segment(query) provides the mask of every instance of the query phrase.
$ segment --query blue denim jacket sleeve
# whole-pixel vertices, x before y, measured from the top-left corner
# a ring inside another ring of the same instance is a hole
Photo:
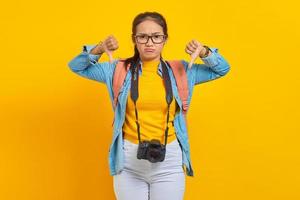
[[[225,75],[230,70],[230,66],[223,56],[218,53],[218,48],[215,48],[211,47],[210,49],[212,53],[208,56],[200,59],[204,62],[204,64],[200,64],[194,63],[191,68],[187,70],[191,70],[194,77],[194,85],[195,85],[209,81],[213,80]],[[185,66],[188,66],[188,62],[183,60]]]
[[[101,56],[102,55],[95,55],[90,53],[90,51],[97,45],[84,45],[83,48],[82,52],[71,60],[68,64],[69,68],[74,72],[79,75],[83,77],[103,83],[106,83],[112,75],[113,73],[113,63],[106,62],[102,62],[98,63],[98,61]]]

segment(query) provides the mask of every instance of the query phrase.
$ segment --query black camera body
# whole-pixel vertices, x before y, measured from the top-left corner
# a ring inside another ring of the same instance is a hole
[[[148,160],[153,163],[160,162],[161,162],[165,159],[166,147],[165,145],[160,143],[160,141],[156,139],[152,139],[151,141],[145,140],[139,143],[137,154],[137,158],[140,159],[144,159]]]

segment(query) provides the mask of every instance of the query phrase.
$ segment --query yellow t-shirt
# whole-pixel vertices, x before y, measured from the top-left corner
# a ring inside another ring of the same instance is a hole
[[[140,131],[141,141],[146,140],[157,139],[164,144],[165,137],[165,133],[167,118],[168,106],[166,100],[166,93],[163,78],[159,75],[157,71],[160,60],[156,61],[144,61],[143,64],[142,73],[139,77],[139,87],[138,85],[139,95],[136,103],[138,114],[138,121],[140,125]],[[130,95],[130,88],[127,100],[126,109],[125,120],[122,128],[123,130],[124,138],[132,142],[132,143],[139,144],[135,112],[135,107]],[[168,126],[169,126],[167,143],[169,143],[176,139],[175,129],[172,122],[173,122],[176,110],[178,107],[177,103],[174,97],[170,105],[169,116],[169,121]]]

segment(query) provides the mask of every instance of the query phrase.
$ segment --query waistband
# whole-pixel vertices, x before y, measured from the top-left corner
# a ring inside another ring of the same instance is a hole
[[[131,146],[136,146],[137,148],[138,144],[133,143],[130,141],[126,139],[123,139],[123,143]],[[179,145],[179,143],[177,139],[174,140],[166,145],[167,146],[175,146]]]

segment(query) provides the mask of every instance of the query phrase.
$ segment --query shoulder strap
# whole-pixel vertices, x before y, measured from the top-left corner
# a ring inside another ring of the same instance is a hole
[[[113,77],[113,106],[115,111],[115,109],[117,104],[119,92],[122,86],[126,76],[127,72],[128,71],[130,67],[130,63],[128,64],[126,70],[124,66],[125,62],[125,59],[119,59],[117,62],[114,72]],[[112,125],[113,126],[115,118],[115,115],[113,120]],[[113,113],[115,114],[115,112]]]
[[[114,71],[113,80],[113,89],[114,99],[113,106],[115,107],[117,105],[117,101],[120,89],[122,86],[126,76],[128,70],[130,66],[130,64],[128,64],[126,71],[124,65],[125,59],[119,59],[117,63]]]
[[[179,96],[182,102],[183,108],[183,112],[186,122],[186,115],[188,108],[188,93],[189,95],[187,76],[183,63],[179,60],[169,60],[171,61],[167,61],[173,72],[178,90]],[[113,77],[113,94],[114,98],[113,103],[114,108],[116,107],[119,93],[120,89],[122,86],[125,79],[127,73],[130,67],[130,63],[128,64],[126,70],[124,66],[125,59],[119,59],[116,65]]]
[[[184,115],[187,111],[188,109],[188,93],[189,95],[188,85],[187,76],[184,65],[183,64],[180,60],[170,60],[172,61],[167,61],[169,64],[173,72],[176,82],[180,99],[181,99],[183,106],[183,111]]]
[[[188,110],[188,96],[189,92],[188,85],[187,76],[184,65],[183,64],[180,60],[171,60],[166,62],[171,66],[171,68],[175,78],[178,91],[180,99],[181,99],[182,103],[183,110],[183,114],[186,125],[187,127],[187,119],[186,115]]]

